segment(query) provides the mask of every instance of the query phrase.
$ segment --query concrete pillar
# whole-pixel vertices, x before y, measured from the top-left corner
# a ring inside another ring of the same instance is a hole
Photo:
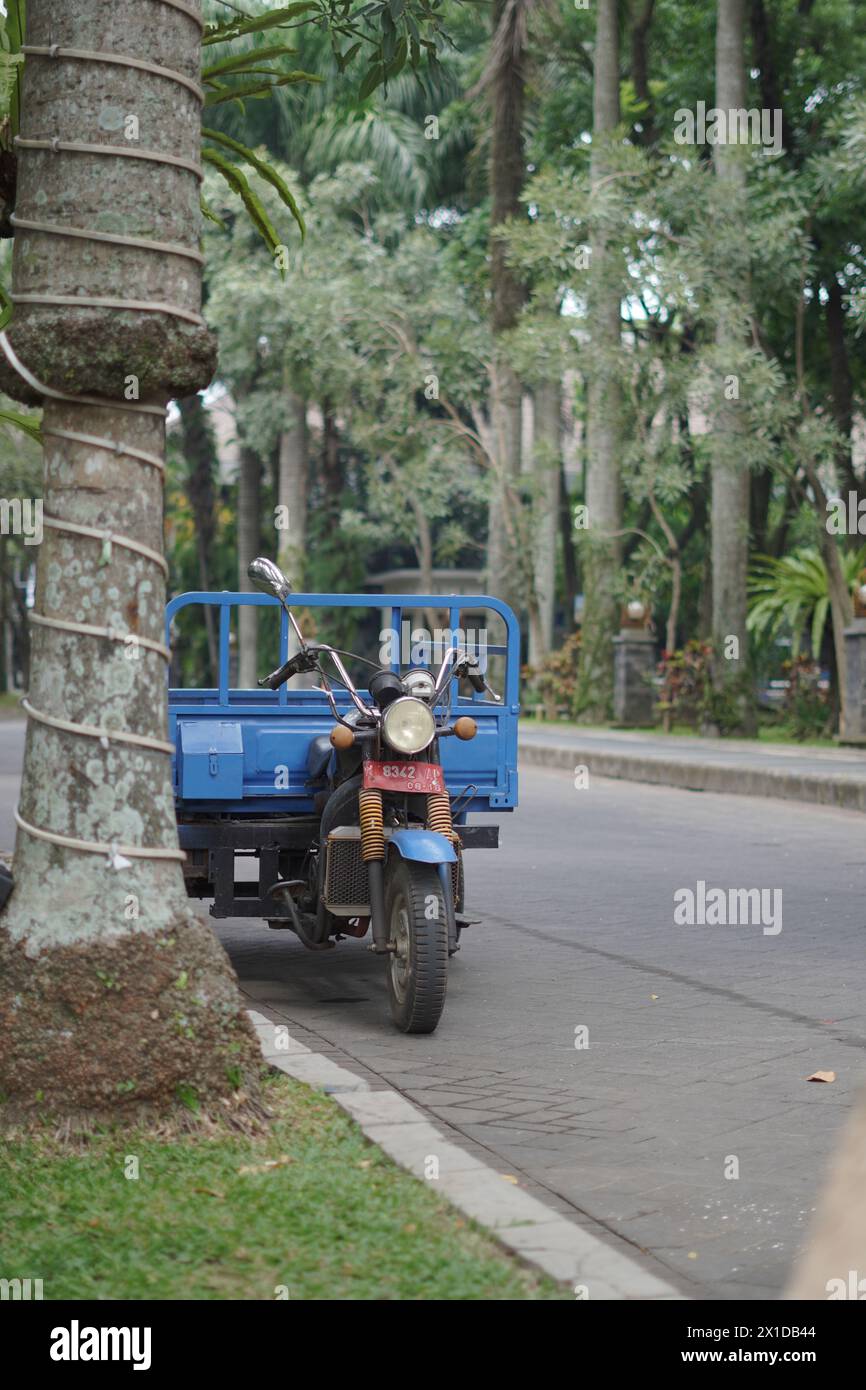
[[[654,636],[643,630],[625,628],[614,639],[614,721],[621,725],[650,727],[657,722],[654,708],[657,698],[657,692],[651,681],[656,666],[656,648]]]

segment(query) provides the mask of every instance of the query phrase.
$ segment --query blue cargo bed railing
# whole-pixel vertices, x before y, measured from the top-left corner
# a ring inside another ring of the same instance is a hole
[[[169,689],[169,735],[176,747],[173,765],[174,795],[183,814],[304,812],[314,810],[307,760],[310,742],[333,727],[333,717],[323,692],[315,689],[234,689],[230,687],[230,610],[240,606],[281,607],[276,599],[260,593],[195,592],[178,595],[166,607],[166,641],[170,646],[172,621],[181,610],[200,604],[219,608],[219,648],[218,687],[205,689]],[[382,610],[393,631],[401,634],[404,610],[433,609],[448,613],[448,630],[456,647],[461,612],[484,610],[496,614],[505,625],[507,643],[486,645],[486,655],[505,657],[505,684],[500,705],[484,694],[460,695],[452,682],[450,709],[471,712],[479,726],[475,740],[443,739],[439,752],[451,796],[467,793],[466,811],[511,810],[517,803],[517,736],[520,642],[519,626],[511,608],[493,597],[472,595],[292,594],[293,608],[361,608]],[[280,664],[288,658],[289,625],[285,610],[280,610]],[[348,694],[334,682],[334,695],[340,712],[353,708]]]

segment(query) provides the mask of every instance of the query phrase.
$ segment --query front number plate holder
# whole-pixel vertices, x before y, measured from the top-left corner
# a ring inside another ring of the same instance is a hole
[[[446,792],[441,765],[423,762],[387,762],[376,760],[365,760],[363,767],[363,785],[365,789],[374,788],[400,794],[440,794]]]

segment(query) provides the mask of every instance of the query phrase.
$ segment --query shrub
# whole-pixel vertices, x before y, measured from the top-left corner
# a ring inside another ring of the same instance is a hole
[[[734,682],[728,682],[723,689],[715,688],[713,682],[713,648],[710,642],[692,639],[682,649],[664,653],[657,669],[662,678],[661,696],[657,704],[667,729],[674,723],[684,723],[703,731],[717,731],[723,734],[736,731],[742,720],[738,690]]]
[[[580,646],[580,632],[575,632],[566,638],[561,647],[550,653],[537,667],[525,666],[522,672],[524,683],[524,703],[543,704],[546,718],[555,720],[561,707],[565,706],[572,717],[576,714],[577,675]]]

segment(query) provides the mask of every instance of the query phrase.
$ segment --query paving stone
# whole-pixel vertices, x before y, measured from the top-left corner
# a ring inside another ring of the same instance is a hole
[[[484,932],[468,935],[454,965],[442,1024],[431,1038],[406,1038],[390,1028],[382,964],[348,941],[324,960],[289,942],[273,967],[274,933],[251,948],[248,922],[217,927],[265,1010],[268,973],[279,970],[272,1003],[303,1044],[331,1054],[373,1085],[410,1089],[416,1109],[451,1141],[477,1143],[499,1169],[532,1181],[573,1213],[586,1212],[605,1242],[612,1214],[626,1239],[645,1234],[662,1276],[711,1297],[748,1297],[769,1290],[778,1296],[806,1229],[817,1186],[866,1060],[862,958],[866,908],[862,817],[832,809],[591,779],[590,791],[577,793],[568,774],[528,770],[522,777],[520,811],[501,818],[504,854],[467,855],[468,908],[485,911]],[[713,885],[778,884],[784,892],[784,929],[780,936],[673,927],[673,891],[700,878]],[[732,1152],[741,1159],[740,1210],[719,1208],[719,1228],[706,1236],[707,1169]],[[767,1182],[775,1183],[777,1202],[758,1226],[747,1208],[762,1203]],[[803,1078],[819,1066],[831,1066],[839,1079],[831,1086],[809,1085]],[[351,1008],[320,1003],[323,995],[366,995]],[[590,1048],[574,1049],[574,1028],[589,1026]]]

